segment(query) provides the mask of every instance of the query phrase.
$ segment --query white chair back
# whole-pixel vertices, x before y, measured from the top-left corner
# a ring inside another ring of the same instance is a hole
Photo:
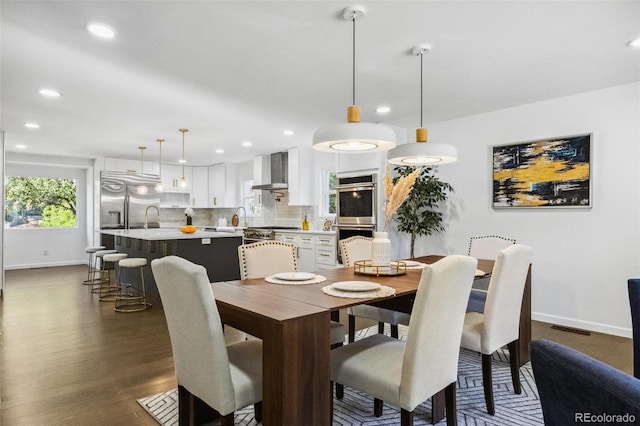
[[[363,260],[369,260],[372,256],[372,238],[361,236],[353,236],[339,241],[342,257],[343,265],[346,267],[352,267],[356,261]]]
[[[512,342],[519,337],[519,329],[521,306],[524,289],[529,268],[532,261],[533,248],[519,244],[514,244],[498,253],[492,273],[485,305],[481,346],[482,353],[489,354],[508,343]]]
[[[411,315],[403,363],[400,390],[400,401],[406,402],[404,406],[415,407],[429,397],[457,380],[459,350],[466,307],[478,261],[468,256],[450,255],[435,263],[424,268]]]
[[[263,278],[281,272],[297,272],[297,265],[294,244],[278,241],[269,240],[239,246],[238,251],[240,266],[240,271],[241,279],[246,279]]]
[[[516,239],[512,238],[499,236],[478,236],[474,237],[470,237],[470,241],[468,255],[476,258],[477,259],[496,259],[498,252],[516,243]]]
[[[177,256],[168,256],[152,261],[151,267],[161,298],[170,335],[174,360],[177,383],[218,411],[224,413],[236,411],[235,400],[228,355],[222,325],[206,270],[203,266],[197,265]]]

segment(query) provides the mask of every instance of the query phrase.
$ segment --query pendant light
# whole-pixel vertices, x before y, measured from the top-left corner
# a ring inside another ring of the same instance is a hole
[[[183,128],[178,130],[182,133],[182,160],[181,158],[182,166],[182,176],[179,182],[179,187],[184,188],[186,188],[188,183],[186,177],[185,179],[184,166],[185,162],[186,164],[185,151],[185,133],[189,131],[188,130]]]
[[[420,128],[416,129],[416,143],[408,143],[397,146],[388,153],[388,160],[390,164],[409,166],[426,166],[444,164],[457,161],[457,149],[451,145],[440,143],[427,142],[427,129],[423,127],[423,60],[424,54],[429,52],[432,48],[427,44],[422,44],[412,48],[412,54],[420,56]]]
[[[156,140],[159,144],[159,176],[158,181],[155,186],[156,193],[157,192],[163,192],[164,188],[162,180],[162,144],[164,141],[164,139],[158,139]]]
[[[348,107],[347,116],[347,123],[326,126],[319,129],[313,135],[313,148],[318,151],[340,153],[355,153],[385,151],[393,148],[396,144],[396,136],[394,131],[389,127],[379,124],[360,122],[360,110],[355,103],[355,32],[356,20],[364,18],[365,12],[363,6],[353,6],[343,9],[343,19],[353,21],[353,38],[352,105]]]
[[[141,152],[141,175],[144,175],[144,150],[147,148],[143,146],[139,146],[138,148]],[[139,184],[137,188],[137,193],[143,195],[148,193],[148,189],[146,185],[144,184]]]

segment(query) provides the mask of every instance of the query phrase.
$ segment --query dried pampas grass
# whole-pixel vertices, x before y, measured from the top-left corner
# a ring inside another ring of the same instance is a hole
[[[397,183],[394,186],[389,170],[389,166],[387,163],[386,172],[384,178],[384,187],[386,200],[385,211],[385,231],[386,231],[393,215],[405,201],[409,194],[420,172],[420,168],[415,170],[407,176],[403,176],[399,178]]]

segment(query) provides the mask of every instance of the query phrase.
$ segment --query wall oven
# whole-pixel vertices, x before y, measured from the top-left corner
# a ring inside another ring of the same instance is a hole
[[[367,175],[344,177],[338,177],[336,189],[336,222],[338,226],[345,225],[365,225],[376,226],[377,201],[376,184],[376,174],[369,174]]]

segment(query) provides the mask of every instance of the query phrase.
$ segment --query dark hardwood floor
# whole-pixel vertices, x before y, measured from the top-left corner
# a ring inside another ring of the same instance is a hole
[[[136,399],[174,388],[176,384],[169,338],[162,310],[157,306],[139,313],[115,313],[112,303],[102,303],[80,282],[86,278],[86,266],[64,267],[6,271],[5,287],[0,304],[0,424],[5,426],[38,425],[155,425],[154,420],[137,404]],[[595,333],[585,336],[551,329],[550,324],[534,322],[532,338],[545,338],[566,344],[627,372],[632,372],[632,343],[629,339]]]

